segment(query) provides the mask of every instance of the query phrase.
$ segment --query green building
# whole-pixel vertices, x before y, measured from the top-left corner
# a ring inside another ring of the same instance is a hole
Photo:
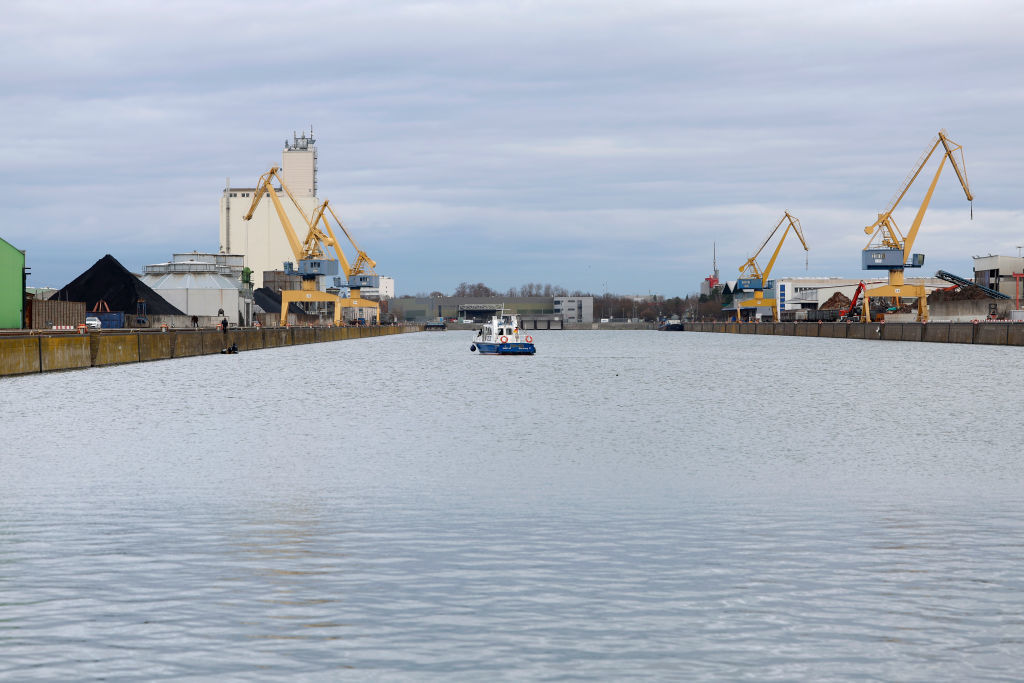
[[[22,329],[24,318],[25,254],[0,238],[0,329]]]

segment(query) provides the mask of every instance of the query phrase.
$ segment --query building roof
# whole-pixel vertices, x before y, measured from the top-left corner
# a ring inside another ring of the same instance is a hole
[[[155,290],[188,289],[223,290],[239,291],[238,282],[213,272],[171,272],[159,274],[148,273],[143,276],[142,281]]]

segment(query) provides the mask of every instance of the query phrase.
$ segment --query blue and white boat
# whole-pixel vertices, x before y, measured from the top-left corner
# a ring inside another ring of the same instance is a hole
[[[536,351],[532,337],[524,332],[521,328],[518,316],[514,314],[510,314],[501,309],[491,318],[490,322],[484,323],[478,331],[470,349],[484,355],[533,355]]]

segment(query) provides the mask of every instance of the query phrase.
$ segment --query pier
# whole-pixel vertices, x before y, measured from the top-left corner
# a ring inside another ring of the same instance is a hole
[[[924,342],[1024,346],[1024,324],[996,321],[981,321],[974,323],[955,323],[945,322],[923,323],[893,323],[873,322],[869,323],[811,322],[746,323],[734,322],[691,322],[683,324],[683,331],[816,337]]]
[[[7,376],[179,358],[220,353],[233,345],[241,352],[286,346],[364,338],[422,331],[423,325],[383,326],[231,328],[225,333],[216,329],[127,330],[93,331],[87,333],[36,331],[0,336],[0,376]]]

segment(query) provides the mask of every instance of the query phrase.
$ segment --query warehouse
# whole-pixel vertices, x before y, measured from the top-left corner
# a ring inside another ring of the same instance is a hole
[[[0,238],[0,328],[7,329],[22,329],[24,320],[25,278],[25,253],[11,245],[4,240]]]
[[[231,322],[244,326],[251,324],[253,309],[252,297],[247,283],[242,282],[242,255],[189,252],[174,254],[170,262],[147,265],[141,281],[190,317],[195,316],[201,326],[219,323],[225,315]]]

